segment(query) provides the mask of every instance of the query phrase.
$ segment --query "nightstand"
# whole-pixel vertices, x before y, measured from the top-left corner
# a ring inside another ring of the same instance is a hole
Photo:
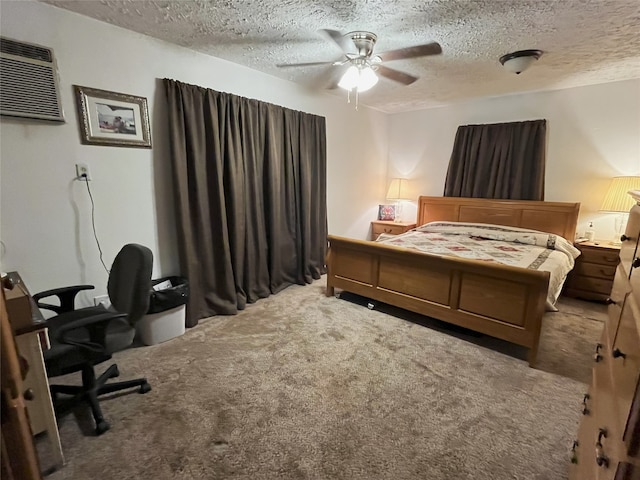
[[[617,266],[619,262],[620,246],[614,245],[607,241],[597,241],[574,244],[581,251],[581,255],[577,258],[575,267],[569,274],[565,285],[564,294],[567,296],[580,298],[588,300],[605,301],[610,295]]]
[[[401,222],[389,221],[371,221],[372,236],[372,240],[376,240],[380,234],[384,233],[394,235],[398,235],[406,232],[416,227],[416,223]]]

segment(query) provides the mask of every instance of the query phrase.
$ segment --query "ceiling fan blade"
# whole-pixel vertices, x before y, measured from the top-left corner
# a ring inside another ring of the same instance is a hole
[[[412,58],[431,55],[436,55],[442,53],[442,48],[437,42],[427,44],[393,50],[376,54],[384,61],[388,61]]]
[[[300,63],[282,64],[278,64],[275,66],[279,68],[298,67],[321,66],[326,65],[333,65],[337,63],[335,62],[309,62],[305,63]]]
[[[317,89],[324,89],[331,90],[337,88],[339,82],[347,67],[343,65],[333,66],[325,68],[320,74],[318,74],[312,85]]]
[[[351,39],[346,37],[340,32],[336,30],[328,29],[321,29],[317,31],[322,34],[324,37],[338,45],[341,50],[346,53],[352,51],[354,46]]]
[[[398,70],[383,66],[384,65],[378,65],[376,72],[389,79],[405,85],[409,85],[413,83],[418,80],[418,77],[402,72]]]

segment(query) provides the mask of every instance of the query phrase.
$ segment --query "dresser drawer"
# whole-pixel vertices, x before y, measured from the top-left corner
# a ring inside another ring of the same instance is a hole
[[[617,268],[611,293],[609,297],[612,302],[608,307],[608,321],[604,324],[608,334],[608,338],[615,340],[622,311],[623,306],[628,294],[631,292],[630,285],[626,277],[626,273],[620,264]]]
[[[591,435],[586,441],[593,446],[588,448],[587,462],[591,461],[598,480],[615,480],[618,462],[626,458],[623,451],[624,446],[621,440],[621,430],[616,400],[617,393],[614,389],[610,374],[610,352],[606,347],[607,338],[603,338],[602,360],[595,365],[592,387],[594,392],[591,399],[593,414],[592,422],[593,428]],[[605,455],[608,465],[598,465],[596,458],[600,454]],[[601,445],[597,446],[598,441]]]
[[[581,417],[581,422],[577,437],[577,444],[573,445],[572,459],[570,467],[570,478],[584,480],[596,480],[595,447],[595,443],[593,440],[596,435],[596,431],[594,413],[592,410],[593,405],[591,400],[594,394],[593,387],[589,389],[588,397],[585,401],[589,411]]]
[[[628,296],[624,305],[616,335],[611,350],[611,368],[613,379],[613,385],[616,393],[619,412],[629,412],[635,393],[640,371],[640,340],[637,329],[636,321],[640,320],[640,311],[632,296]],[[627,422],[626,413],[620,420],[622,432]]]
[[[628,274],[631,273],[631,265],[634,259],[638,256],[640,256],[639,244],[640,238],[640,206],[636,205],[631,209],[624,235],[629,238],[622,242],[621,246],[620,255],[621,262]]]

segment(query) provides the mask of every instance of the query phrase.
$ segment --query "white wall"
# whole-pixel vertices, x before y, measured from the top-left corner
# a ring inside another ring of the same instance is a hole
[[[33,292],[60,285],[80,283],[96,284],[96,291],[83,297],[84,304],[104,292],[107,276],[100,264],[90,222],[90,204],[84,183],[74,181],[74,163],[87,162],[95,179],[90,183],[96,203],[96,227],[108,266],[123,243],[136,242],[151,246],[155,256],[154,276],[178,272],[167,141],[166,106],[159,79],[166,77],[326,116],[327,126],[329,232],[365,239],[379,203],[383,202],[388,178],[399,175],[414,179],[414,194],[441,195],[457,125],[547,118],[548,124],[546,200],[582,202],[579,231],[584,231],[587,221],[594,220],[598,238],[610,238],[613,228],[612,216],[597,212],[610,176],[640,173],[640,80],[571,89],[478,100],[450,106],[388,116],[361,106],[358,112],[342,98],[306,90],[301,86],[38,2],[3,0],[0,5],[0,26],[3,36],[52,47],[57,57],[62,98],[67,123],[58,125],[0,118],[0,240],[0,262],[3,271],[19,270]],[[72,84],[148,97],[152,122],[153,150],[81,145]],[[406,208],[405,217],[415,216],[415,208]]]
[[[165,100],[159,78],[171,78],[324,116],[327,120],[328,188],[329,232],[365,238],[385,186],[386,175],[387,135],[386,115],[363,107],[357,111],[343,99],[322,93],[308,91],[298,85],[227,62],[131,32],[44,4],[30,1],[2,1],[0,24],[3,36],[53,48],[57,58],[66,123],[61,125],[2,119],[0,123],[1,186],[0,237],[4,245],[1,261],[3,271],[18,270],[33,292],[52,287],[81,283],[96,284],[97,290],[81,298],[87,304],[94,296],[104,293],[107,276],[101,266],[91,227],[90,205],[85,183],[74,180],[76,162],[87,162],[94,180],[90,183],[96,205],[96,227],[108,267],[122,245],[131,241],[148,245],[155,255],[154,276],[177,273],[178,269],[169,167]],[[150,109],[153,149],[145,149],[81,145],[72,88],[73,84],[147,97]]]
[[[593,221],[597,238],[610,240],[614,233],[614,215],[598,212],[611,177],[619,175],[640,175],[640,79],[626,81],[562,90],[508,96],[478,100],[442,107],[394,115],[390,116],[389,151],[389,177],[402,176],[412,179],[414,194],[442,195],[449,160],[457,127],[461,125],[547,119],[547,148],[545,200],[581,202],[581,213],[577,232],[584,232],[588,221]],[[415,216],[415,204],[411,210]]]

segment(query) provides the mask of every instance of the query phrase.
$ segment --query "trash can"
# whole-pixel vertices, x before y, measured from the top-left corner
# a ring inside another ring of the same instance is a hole
[[[185,332],[185,311],[189,293],[188,282],[184,277],[176,276],[170,276],[152,280],[152,288],[147,315],[137,322],[136,327],[141,341],[146,345],[153,345],[164,342],[181,335]]]

